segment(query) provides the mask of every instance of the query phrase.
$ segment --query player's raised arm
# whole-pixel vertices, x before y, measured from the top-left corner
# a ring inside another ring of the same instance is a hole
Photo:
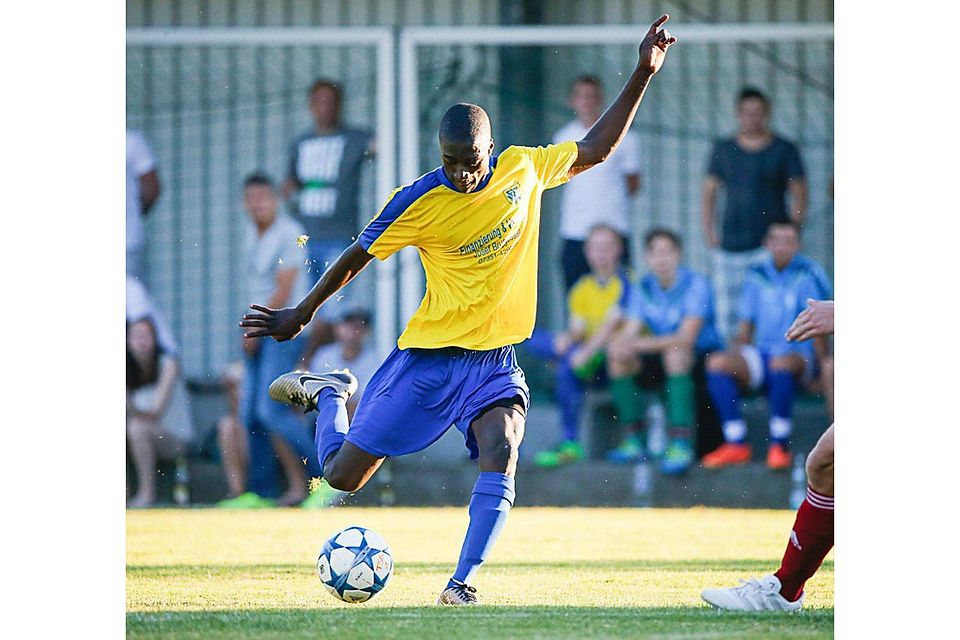
[[[569,173],[571,177],[607,159],[617,147],[631,125],[650,78],[658,72],[664,61],[667,49],[678,40],[660,27],[670,18],[666,13],[652,24],[639,47],[639,57],[637,65],[624,87],[616,99],[600,118],[578,143],[578,158],[572,165]]]
[[[304,299],[294,308],[273,309],[256,304],[250,306],[254,311],[243,316],[240,326],[251,330],[244,333],[245,338],[272,337],[278,341],[285,341],[295,338],[310,321],[322,303],[353,279],[374,257],[354,241],[324,273]]]

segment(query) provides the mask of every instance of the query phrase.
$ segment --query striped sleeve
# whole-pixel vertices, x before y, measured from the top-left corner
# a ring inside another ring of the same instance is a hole
[[[387,202],[380,211],[367,225],[358,237],[358,242],[364,250],[381,260],[385,260],[404,247],[416,245],[419,239],[420,229],[410,215],[405,215],[417,201],[427,193],[441,184],[435,171],[423,176],[414,182],[393,192]]]

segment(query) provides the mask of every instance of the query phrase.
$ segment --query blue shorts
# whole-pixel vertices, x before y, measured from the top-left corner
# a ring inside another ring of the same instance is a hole
[[[486,351],[474,351],[451,347],[440,349],[394,349],[371,378],[361,399],[345,439],[372,455],[381,456],[399,456],[423,450],[437,440],[454,424],[463,435],[472,460],[479,457],[478,447],[470,424],[488,409],[502,401],[518,396],[527,410],[530,404],[530,397],[524,374],[517,362],[514,347],[510,345]]]

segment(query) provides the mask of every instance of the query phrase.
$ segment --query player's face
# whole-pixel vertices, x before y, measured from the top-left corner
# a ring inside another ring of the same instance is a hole
[[[244,189],[244,201],[245,207],[254,223],[258,226],[269,226],[273,221],[276,215],[277,201],[277,197],[272,187],[265,185],[250,185]]]
[[[748,98],[740,103],[737,112],[737,117],[740,129],[743,133],[752,134],[764,133],[767,129],[769,116],[769,112],[767,107],[763,101],[757,98]]]
[[[681,251],[670,239],[657,235],[647,247],[645,254],[648,266],[658,279],[673,279],[679,267],[681,258]]]
[[[618,235],[608,229],[599,229],[590,234],[585,244],[584,251],[587,262],[593,272],[607,274],[615,271],[622,254],[622,243]]]
[[[156,342],[152,326],[149,321],[144,320],[133,323],[129,326],[127,334],[127,343],[131,353],[138,358],[146,357],[153,353],[156,347]]]
[[[309,107],[315,123],[319,126],[326,128],[335,126],[339,123],[340,107],[337,95],[333,89],[326,87],[320,87],[311,94],[309,101]]]
[[[591,83],[583,82],[575,83],[570,96],[569,101],[571,107],[579,118],[593,118],[598,117],[603,104],[603,97],[602,92],[599,87]]]
[[[460,193],[470,193],[476,189],[489,170],[489,161],[494,148],[494,141],[488,136],[484,136],[468,143],[445,141],[440,142],[442,166],[447,177]]]
[[[781,268],[787,266],[800,249],[800,242],[796,231],[792,226],[786,225],[772,225],[767,234],[765,241],[765,247],[770,252],[777,267]]]

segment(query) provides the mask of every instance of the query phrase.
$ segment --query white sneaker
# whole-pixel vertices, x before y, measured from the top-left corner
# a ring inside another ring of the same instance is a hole
[[[293,372],[284,374],[275,379],[269,386],[268,393],[270,398],[281,403],[297,405],[303,407],[308,411],[316,409],[316,404],[319,393],[323,388],[331,388],[346,401],[358,389],[358,381],[348,369],[334,370],[320,374],[316,374],[308,372]]]
[[[801,610],[804,594],[795,602],[789,602],[780,594],[781,584],[778,578],[773,574],[759,579],[741,580],[741,586],[728,588],[708,589],[704,590],[701,595],[704,600],[711,605],[721,610],[742,611],[769,611],[778,610],[794,612]]]
[[[480,604],[476,588],[462,583],[455,583],[454,585],[447,588],[441,593],[436,604],[443,605],[461,605],[474,606]]]

